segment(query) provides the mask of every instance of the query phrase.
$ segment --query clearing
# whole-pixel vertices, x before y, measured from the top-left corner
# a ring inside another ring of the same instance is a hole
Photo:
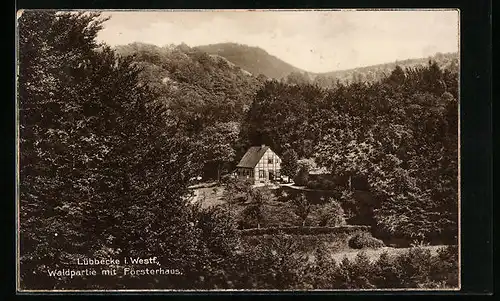
[[[349,250],[350,251],[335,252],[331,254],[332,258],[339,262],[346,256],[349,260],[354,260],[358,253],[364,251],[371,261],[376,261],[382,253],[387,252],[391,256],[399,255],[408,251],[411,248],[403,248],[381,247],[383,248],[375,249]],[[446,247],[446,245],[436,245],[434,246],[425,246],[421,247],[421,248],[430,250],[433,256],[437,255],[437,251],[441,248]]]

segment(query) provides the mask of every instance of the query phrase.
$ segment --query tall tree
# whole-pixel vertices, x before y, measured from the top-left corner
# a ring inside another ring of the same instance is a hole
[[[146,86],[140,84],[141,69],[129,58],[120,57],[107,47],[96,42],[96,36],[104,21],[97,13],[64,13],[27,11],[20,17],[19,47],[20,167],[20,213],[21,283],[25,288],[93,287],[116,288],[122,286],[145,288],[155,284],[154,278],[146,277],[132,283],[122,277],[109,278],[95,277],[62,281],[47,276],[47,269],[74,267],[78,258],[91,258],[135,256],[158,256],[162,265],[178,268],[182,274],[156,284],[166,288],[196,286],[199,275],[203,275],[212,260],[207,247],[187,206],[185,196],[188,180],[200,169],[195,140],[178,131],[176,121],[154,100],[158,97]]]
[[[206,127],[201,133],[200,135],[198,152],[205,166],[205,170],[216,171],[214,176],[219,182],[223,167],[232,162],[235,158],[235,150],[234,148],[238,138],[239,130],[239,124],[235,122],[230,122],[228,123],[217,123],[213,126]]]
[[[288,149],[290,150],[286,150],[283,154],[283,159],[281,165],[281,173],[289,177],[289,179],[293,179],[297,174],[299,167],[298,162],[298,158],[299,160],[297,153],[292,149]]]
[[[293,204],[293,212],[299,217],[301,221],[301,225],[304,227],[308,217],[312,211],[313,207],[309,202],[306,197],[305,194],[300,194],[294,199]]]
[[[257,228],[260,228],[260,226],[265,217],[264,210],[264,205],[270,201],[272,196],[269,188],[265,187],[250,189],[247,196],[247,203],[245,208],[242,213],[244,217],[249,223],[253,223],[257,225]]]

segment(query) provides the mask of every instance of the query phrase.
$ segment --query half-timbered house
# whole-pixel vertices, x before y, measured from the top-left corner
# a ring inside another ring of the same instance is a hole
[[[274,181],[280,179],[280,172],[281,160],[278,156],[269,146],[262,145],[260,146],[254,146],[249,148],[238,164],[236,170],[237,176],[240,178],[245,178],[249,179],[254,183],[264,183]]]

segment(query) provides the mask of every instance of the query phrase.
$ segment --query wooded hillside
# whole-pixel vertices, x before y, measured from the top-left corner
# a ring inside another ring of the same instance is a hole
[[[220,43],[216,44],[198,46],[195,48],[210,54],[214,54],[225,58],[229,61],[255,75],[256,76],[263,75],[269,78],[277,79],[286,77],[289,74],[293,72],[306,72],[270,54],[258,47],[254,47],[233,43]]]
[[[269,78],[274,79],[293,84],[304,84],[309,83],[318,85],[322,87],[333,87],[339,82],[344,84],[356,82],[373,82],[378,81],[389,75],[397,65],[404,69],[426,66],[430,60],[437,63],[439,67],[458,74],[459,67],[459,57],[458,53],[438,53],[428,57],[402,60],[375,65],[350,69],[319,73],[312,72],[295,67],[268,53],[264,50],[258,47],[254,47],[233,43],[220,43],[194,47],[197,49],[207,53],[217,55],[225,58],[229,61],[256,76],[263,75]]]
[[[186,46],[158,47],[138,43],[113,49],[97,42],[96,37],[106,20],[98,13],[79,12],[25,11],[19,19],[19,220],[20,282],[23,289],[239,289],[384,288],[457,287],[457,248],[442,249],[437,257],[417,248],[395,258],[384,256],[372,264],[365,255],[337,263],[329,259],[321,246],[314,250],[316,261],[312,264],[296,245],[302,239],[288,235],[277,235],[252,245],[243,240],[231,211],[224,207],[203,208],[189,201],[191,179],[201,173],[220,181],[220,174],[228,174],[249,145],[266,144],[284,158],[284,172],[290,176],[308,175],[299,159],[311,159],[334,175],[365,178],[376,202],[370,204],[354,203],[366,212],[367,222],[375,234],[427,242],[437,237],[451,245],[457,245],[458,224],[458,74],[433,62],[421,67],[403,68],[396,66],[389,75],[373,82],[354,82],[326,88],[308,83],[290,83],[253,76],[225,59]],[[82,277],[50,276],[47,270],[78,269],[78,259],[156,256],[163,267],[177,270],[176,274],[111,277],[103,274]],[[227,206],[241,206],[245,216],[259,220],[271,196],[269,189],[258,190],[238,182],[218,181],[228,192],[224,196]],[[319,226],[343,220],[342,203],[355,201],[350,188],[339,186],[340,196],[327,207],[317,209]],[[285,205],[305,223],[311,208],[304,196]]]

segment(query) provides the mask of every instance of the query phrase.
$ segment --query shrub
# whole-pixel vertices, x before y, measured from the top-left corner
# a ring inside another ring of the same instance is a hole
[[[227,182],[224,185],[225,191],[223,195],[223,198],[226,203],[233,204],[243,203],[248,201],[251,191],[252,182],[247,179],[233,178],[229,178]]]
[[[312,210],[312,206],[308,201],[304,193],[296,197],[293,201],[293,210],[294,214],[298,216],[300,218],[302,227],[303,226],[305,226],[306,221],[308,217]]]
[[[287,176],[290,178],[294,178],[297,174],[299,168],[298,159],[297,153],[292,149],[288,149],[290,150],[285,151],[283,155],[283,161],[281,166],[281,170],[282,174]]]
[[[339,202],[338,202],[333,199],[331,197],[326,205],[320,205],[318,217],[319,221],[318,222],[319,226],[341,226],[346,224],[345,215],[344,211]]]
[[[276,200],[280,200],[284,198],[286,193],[283,189],[276,189],[274,193],[274,197],[275,195]]]
[[[445,287],[456,287],[458,284],[458,246],[446,246],[438,250],[438,256],[433,257],[433,261],[431,265],[430,274],[430,279],[432,282],[440,284]]]
[[[335,183],[331,180],[329,179],[324,177],[320,177],[318,180],[320,189],[325,190],[330,190],[335,188],[336,187]]]
[[[429,278],[431,269],[432,261],[432,257],[431,253],[429,249],[425,249],[418,247],[414,247],[416,248],[411,248],[405,253],[398,256],[395,262],[401,272],[400,276],[402,283],[402,287],[413,288],[424,287],[429,286],[430,280]]]
[[[196,221],[196,226],[201,232],[200,234],[204,239],[205,246],[215,255],[226,256],[230,254],[239,243],[239,232],[237,232],[235,222],[230,213],[226,209],[219,207],[204,208],[206,209],[198,208],[193,208],[192,215],[192,219]]]
[[[305,186],[306,186],[311,189],[321,189],[321,185],[318,181],[314,180],[309,180],[309,182],[308,180],[306,184],[305,182]]]
[[[458,272],[457,259],[453,254],[453,248],[447,248],[439,251],[437,256],[432,256],[428,249],[413,248],[400,255],[390,256],[385,252],[374,262],[361,250],[354,259],[343,258],[338,263],[330,257],[331,250],[323,244],[318,244],[312,250],[304,247],[310,246],[312,242],[299,240],[295,237],[283,234],[259,238],[255,237],[247,238],[241,254],[231,259],[232,265],[222,273],[232,283],[228,288],[249,289],[320,289],[369,289],[392,288],[436,288],[457,287]],[[441,269],[441,279],[432,278],[432,270]],[[312,257],[303,254],[312,254]]]
[[[337,265],[336,261],[331,257],[329,251],[324,244],[320,244],[313,252],[314,260],[313,262],[308,262],[307,266],[303,270],[303,283],[305,284],[306,288],[319,289],[331,287],[334,280],[333,277],[336,273]]]
[[[294,288],[302,286],[300,270],[306,266],[306,261],[297,250],[297,243],[293,237],[287,235],[271,236],[264,244],[257,240],[245,245],[242,249],[242,253],[230,259],[226,264],[225,270],[226,278],[231,280],[231,288],[242,289],[283,289]]]
[[[367,289],[376,288],[371,282],[373,281],[374,270],[374,266],[365,252],[361,250],[357,255],[354,260],[353,264],[351,267],[351,281],[354,282],[354,287],[358,288]]]
[[[364,232],[356,234],[348,241],[349,247],[356,249],[371,248],[380,248],[385,246],[383,242],[382,241],[371,236],[371,234]]]
[[[373,284],[378,288],[402,288],[400,272],[397,266],[395,264],[393,259],[392,261],[387,252],[383,252],[375,263],[374,266],[374,275]]]
[[[262,203],[258,202],[253,202],[248,205],[245,208],[242,212],[242,215],[243,223],[249,225],[256,225],[258,229],[259,228],[261,223],[264,219],[264,212],[263,208]]]
[[[327,185],[327,189],[332,190],[338,189],[337,188],[337,184],[332,180],[333,181],[328,181]]]
[[[290,192],[290,191],[283,187],[281,187],[275,190],[275,198],[274,200],[278,202],[287,202],[291,200],[296,192],[294,191]]]
[[[324,190],[333,190],[337,188],[337,184],[331,179],[326,177],[323,175],[308,175],[306,183],[302,184],[311,189]]]
[[[304,166],[301,166],[297,174],[294,178],[294,181],[296,185],[302,186],[306,186],[309,181],[309,169],[306,165],[302,165]]]

